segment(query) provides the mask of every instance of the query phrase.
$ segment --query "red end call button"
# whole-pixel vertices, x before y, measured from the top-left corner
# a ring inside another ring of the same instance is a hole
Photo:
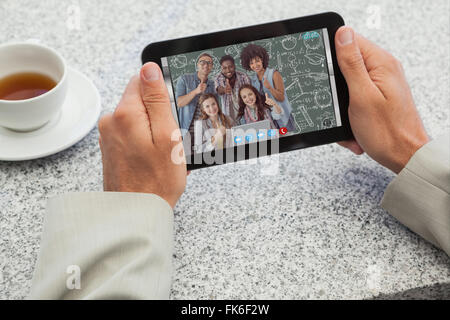
[[[288,131],[286,127],[283,127],[279,129],[279,133],[282,135],[285,135],[287,132]]]

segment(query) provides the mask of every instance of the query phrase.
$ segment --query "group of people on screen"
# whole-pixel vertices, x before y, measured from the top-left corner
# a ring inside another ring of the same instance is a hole
[[[289,131],[295,130],[292,108],[287,97],[283,79],[279,71],[269,67],[269,55],[263,47],[253,44],[248,44],[242,51],[240,56],[241,64],[244,69],[253,72],[250,76],[237,70],[234,58],[227,54],[220,59],[221,72],[213,80],[209,76],[213,68],[213,57],[207,53],[200,54],[196,62],[197,72],[182,75],[177,82],[175,91],[178,110],[180,128],[187,134],[190,133],[191,151],[200,153],[233,146],[230,128],[268,119],[271,129],[279,129],[284,127]]]

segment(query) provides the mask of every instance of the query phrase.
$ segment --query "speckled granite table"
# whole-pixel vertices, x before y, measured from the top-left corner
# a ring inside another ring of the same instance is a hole
[[[235,298],[281,299],[416,298],[450,298],[450,257],[400,224],[379,206],[383,191],[394,175],[365,156],[357,157],[334,144],[282,154],[270,160],[279,162],[278,174],[270,175],[256,163],[226,165],[192,172],[188,179],[188,185],[175,210],[175,233],[174,272],[171,298],[206,299]],[[389,50],[402,61],[418,107],[428,131],[433,138],[449,128],[449,71],[450,51],[449,1],[378,1],[364,4],[359,1],[259,1],[240,3],[177,0],[163,5],[163,1],[50,1],[0,0],[0,43],[12,40],[36,39],[58,49],[71,65],[89,76],[101,91],[104,113],[113,110],[130,76],[138,70],[141,50],[148,42],[333,10],[341,13],[349,25]],[[98,132],[95,128],[86,138],[71,148],[47,158],[17,163],[0,161],[0,299],[22,299],[28,294],[38,251],[46,199],[54,195],[72,191],[93,191],[102,189],[101,155],[97,144]],[[80,29],[70,18],[76,7],[80,8]],[[380,14],[379,27],[372,18],[378,9]]]

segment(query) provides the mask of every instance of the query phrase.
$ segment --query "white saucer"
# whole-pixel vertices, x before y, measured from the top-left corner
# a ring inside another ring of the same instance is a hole
[[[35,159],[54,154],[70,147],[79,141],[89,133],[97,123],[101,109],[100,96],[97,89],[90,79],[75,69],[68,68],[68,89],[66,99],[59,114],[45,125],[39,129],[31,132],[16,132],[0,127],[0,160],[9,161],[17,161]]]

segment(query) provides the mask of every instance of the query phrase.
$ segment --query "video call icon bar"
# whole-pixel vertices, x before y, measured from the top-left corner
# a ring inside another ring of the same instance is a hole
[[[288,132],[287,128],[284,127],[277,130],[278,129],[260,130],[256,132],[248,132],[244,134],[240,135],[235,135],[234,138],[234,143],[238,145],[246,142],[248,143],[256,141],[266,140],[266,135],[268,139],[269,138],[272,138],[277,137],[278,133],[280,135],[286,135]]]

